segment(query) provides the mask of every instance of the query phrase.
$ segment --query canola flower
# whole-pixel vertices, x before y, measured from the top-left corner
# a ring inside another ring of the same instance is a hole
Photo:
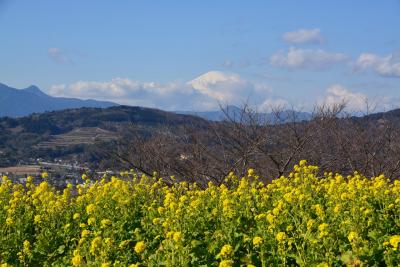
[[[232,256],[233,251],[233,247],[231,245],[228,244],[224,245],[221,249],[221,250],[219,254],[221,257],[226,258]]]
[[[96,254],[102,245],[102,241],[103,241],[101,237],[99,236],[95,237],[91,242],[90,247],[90,253],[94,255]]]
[[[72,260],[71,261],[73,266],[80,266],[82,263],[82,259],[81,254],[80,256],[77,252],[72,258]]]
[[[393,249],[393,250],[397,250],[400,249],[399,244],[400,246],[400,235],[396,235],[391,237],[389,242]]]
[[[112,221],[108,219],[103,219],[101,222],[101,227],[104,228],[105,228],[112,225]]]
[[[318,226],[319,233],[319,237],[322,238],[328,235],[328,232],[329,224],[325,223],[323,223]]]
[[[94,204],[89,204],[86,208],[87,215],[88,213],[89,215],[93,213],[93,212],[96,208],[96,205]]]
[[[318,167],[309,165],[303,159],[288,176],[283,176],[268,183],[256,175],[256,170],[249,169],[244,178],[230,172],[222,185],[210,183],[204,188],[194,183],[177,182],[170,187],[157,177],[140,176],[132,172],[121,172],[119,176],[105,176],[95,182],[86,175],[82,176],[84,183],[76,186],[69,184],[64,190],[57,190],[47,182],[48,174],[42,175],[44,179],[37,185],[32,177],[23,185],[14,183],[6,176],[2,177],[0,187],[0,266],[224,266],[400,266],[400,181],[388,181],[384,175],[368,178],[357,172],[348,176],[326,172],[320,176]]]
[[[278,242],[279,243],[284,243],[284,242],[286,238],[286,233],[284,232],[280,232],[276,234],[276,239]]]
[[[144,242],[145,241],[141,241],[137,242],[134,248],[134,251],[139,254],[140,254],[145,251],[146,246]]]
[[[253,238],[252,242],[255,247],[259,247],[263,242],[263,238],[258,236],[257,236]]]
[[[182,236],[181,232],[175,232],[173,235],[173,239],[175,242],[179,242],[182,241]]]
[[[234,263],[233,260],[222,260],[219,265],[219,267],[229,267],[233,266]]]
[[[352,232],[349,233],[348,238],[348,239],[351,243],[357,240],[358,239],[358,235],[357,232],[352,231]]]

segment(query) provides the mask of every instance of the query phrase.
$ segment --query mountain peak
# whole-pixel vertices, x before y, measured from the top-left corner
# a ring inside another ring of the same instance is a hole
[[[32,85],[22,90],[26,91],[24,92],[28,92],[33,94],[37,96],[48,96],[36,86],[34,85]]]
[[[35,85],[31,85],[28,87],[24,89],[27,90],[39,90],[40,92],[40,89]]]
[[[55,97],[48,95],[42,91],[36,86],[32,85],[23,89],[16,89],[0,83],[0,117],[6,116],[13,117],[19,117],[28,115],[34,113],[39,113],[47,111],[52,111],[75,108],[88,107],[96,107],[103,108],[117,105],[116,103],[92,100],[83,100],[72,98]]]

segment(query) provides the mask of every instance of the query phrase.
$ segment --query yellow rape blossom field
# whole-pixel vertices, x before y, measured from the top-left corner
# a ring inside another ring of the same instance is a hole
[[[118,177],[105,177],[98,181],[92,181],[85,175],[85,183],[76,187],[70,186],[59,192],[47,183],[45,174],[40,184],[34,184],[30,178],[25,185],[14,184],[7,177],[3,177],[0,188],[0,266],[400,266],[400,181],[391,182],[383,176],[367,178],[357,173],[347,177],[329,172],[318,178],[318,167],[307,165],[306,161],[301,161],[290,175],[275,180],[265,185],[252,168],[245,177],[238,177],[231,172],[223,185],[219,186],[209,183],[206,188],[184,182],[168,186],[156,177],[137,176],[129,173],[123,173]]]

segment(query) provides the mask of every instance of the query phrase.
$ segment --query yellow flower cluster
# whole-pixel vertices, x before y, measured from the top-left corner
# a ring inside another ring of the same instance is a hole
[[[393,250],[397,250],[400,249],[400,235],[395,235],[391,237],[389,242],[393,249]]]
[[[276,234],[276,239],[278,242],[279,243],[284,243],[284,242],[286,238],[286,236],[285,232],[280,232]]]
[[[232,256],[233,250],[232,246],[228,244],[226,245],[224,245],[221,249],[221,250],[219,254],[221,257],[226,258]]]
[[[75,186],[69,185],[63,190],[56,189],[48,183],[49,174],[43,173],[41,182],[36,185],[30,177],[25,185],[13,183],[7,176],[2,177],[0,189],[0,266],[207,266],[363,266],[400,266],[400,181],[388,181],[384,175],[368,178],[357,172],[348,176],[330,173],[320,174],[318,167],[309,165],[303,159],[288,176],[283,176],[267,184],[252,168],[241,178],[229,172],[224,184],[218,185],[211,183],[204,186],[194,183],[182,182],[167,186],[155,173],[154,177],[140,176],[131,171],[121,172],[119,176],[105,176],[94,182],[85,173],[82,177],[85,183]]]
[[[258,236],[257,236],[253,238],[253,245],[256,247],[260,246],[263,242],[263,238]]]
[[[145,251],[146,246],[144,242],[145,241],[140,241],[138,242],[137,242],[134,248],[134,251],[139,254],[143,253],[144,249]]]

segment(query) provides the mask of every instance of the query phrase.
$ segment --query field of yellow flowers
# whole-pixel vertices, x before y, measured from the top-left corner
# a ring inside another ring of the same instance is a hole
[[[288,177],[282,177],[265,185],[251,168],[245,177],[238,177],[233,173],[229,174],[224,185],[218,186],[209,183],[206,188],[184,182],[168,186],[155,177],[137,176],[127,172],[117,177],[106,177],[98,181],[92,181],[84,174],[85,183],[76,187],[70,186],[60,192],[49,185],[45,178],[40,184],[34,184],[30,177],[25,185],[14,184],[7,177],[3,177],[0,188],[0,266],[386,266],[400,266],[400,181],[391,182],[383,176],[367,178],[357,173],[347,177],[330,173],[317,177],[318,167],[308,165],[302,160]]]

